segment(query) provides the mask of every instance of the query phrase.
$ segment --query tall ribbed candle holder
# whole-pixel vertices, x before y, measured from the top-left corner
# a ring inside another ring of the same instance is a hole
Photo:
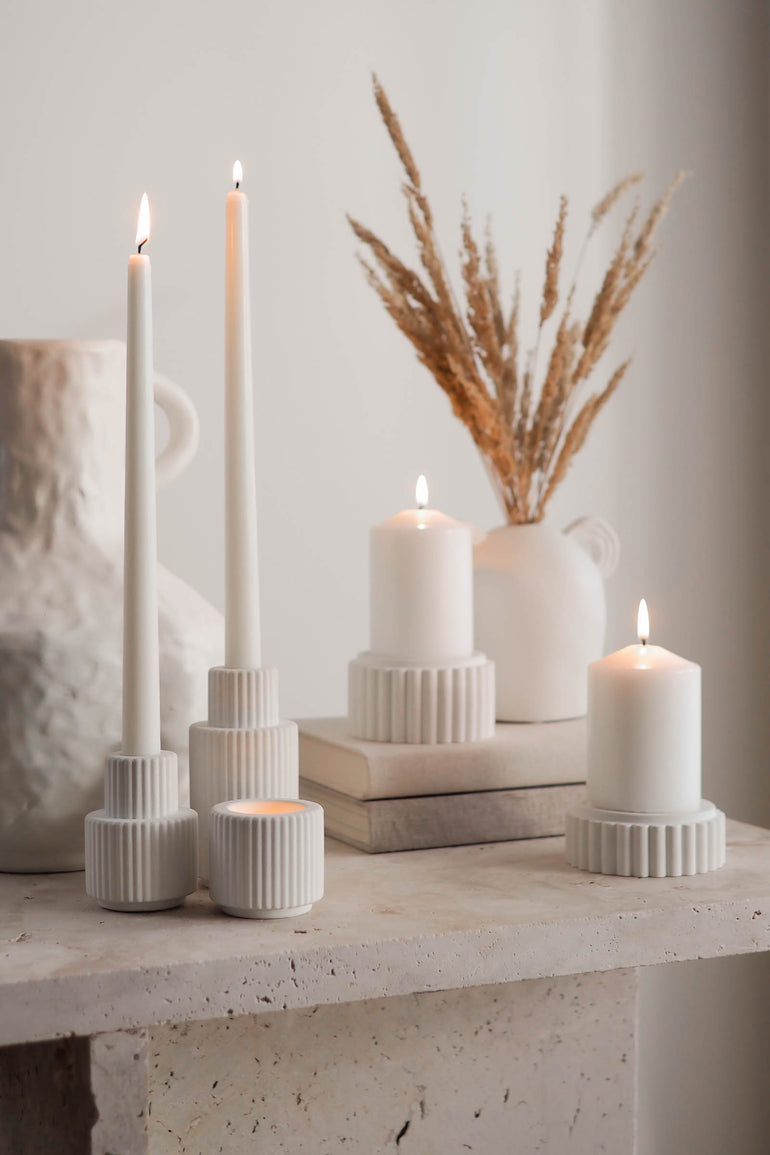
[[[197,886],[197,816],[193,810],[179,807],[178,757],[173,752],[163,751],[153,755],[115,755],[108,757],[106,765],[104,809],[87,814],[85,825],[86,892],[102,906],[110,910],[136,912],[160,910],[178,906]]]
[[[205,882],[209,876],[209,815],[212,807],[221,802],[244,798],[287,799],[298,798],[299,788],[298,731],[295,722],[279,718],[278,672],[275,668],[239,669],[216,667],[209,671],[209,721],[192,724],[190,731],[190,778],[191,804],[198,814],[199,872]]]

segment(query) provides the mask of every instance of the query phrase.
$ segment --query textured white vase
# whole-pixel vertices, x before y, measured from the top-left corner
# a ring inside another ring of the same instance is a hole
[[[0,871],[78,870],[84,867],[84,817],[104,804],[104,758],[119,745],[121,727],[122,559],[125,393],[125,346],[117,341],[0,341]],[[163,746],[179,754],[181,803],[189,801],[187,750],[189,724],[206,710],[206,670],[222,657],[222,616],[192,589],[160,566],[159,609]],[[190,402],[179,388],[159,377],[155,396],[170,421],[170,442],[158,459],[158,481],[170,480],[189,462],[197,443],[197,417]]]
[[[492,531],[474,549],[475,645],[496,663],[496,717],[501,722],[542,722],[583,716],[587,708],[587,665],[603,654],[606,624],[604,579],[614,571],[619,557],[619,541],[610,526],[599,518],[584,518],[560,532],[546,524],[507,526]]]

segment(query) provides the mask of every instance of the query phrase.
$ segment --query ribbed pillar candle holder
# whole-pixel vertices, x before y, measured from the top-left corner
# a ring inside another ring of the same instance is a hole
[[[164,751],[154,755],[114,755],[107,758],[105,784],[105,808],[87,815],[85,823],[86,847],[86,892],[105,908],[120,911],[151,911],[175,907],[197,887],[197,816],[192,809],[179,808],[178,759],[173,752]]]
[[[641,599],[637,621],[638,641],[588,665],[587,766],[587,793],[585,801],[571,808],[566,817],[566,855],[568,864],[598,874],[640,877],[677,877],[700,874],[721,868],[726,860],[726,815],[701,795],[701,667],[657,645],[648,645],[650,623],[646,600]]]
[[[210,893],[212,901],[228,914],[249,918],[282,918],[306,913],[323,895],[324,875],[324,825],[322,808],[314,802],[291,799],[244,799],[220,803],[213,807],[210,817]]]
[[[204,882],[209,877],[209,814],[212,807],[221,802],[242,798],[297,799],[299,789],[298,732],[295,722],[279,718],[278,672],[275,668],[233,669],[218,667],[209,670],[209,717],[207,722],[195,723],[190,727],[190,780],[191,804],[199,816],[199,871]]]
[[[703,799],[699,810],[678,814],[653,814],[612,811],[593,807],[586,803],[578,804],[568,812],[566,820],[566,858],[569,865],[594,873],[641,878],[690,876],[718,869],[724,865],[726,857],[725,815],[709,801]]]
[[[398,663],[367,652],[360,655],[349,664],[349,721],[353,737],[372,741],[417,744],[476,742],[492,737],[495,727],[495,664],[478,651],[468,658],[449,665],[437,667],[414,663]]]

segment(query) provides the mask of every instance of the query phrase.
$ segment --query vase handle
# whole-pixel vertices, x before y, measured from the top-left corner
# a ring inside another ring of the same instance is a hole
[[[620,556],[620,543],[617,533],[607,521],[599,517],[591,516],[578,519],[565,528],[564,533],[573,538],[583,547],[595,563],[603,578],[609,578],[616,570]]]
[[[184,390],[164,376],[156,374],[154,378],[154,393],[155,401],[165,414],[169,425],[169,438],[167,444],[156,460],[156,486],[160,488],[176,478],[186,469],[197,452],[199,441],[199,418],[194,405]]]

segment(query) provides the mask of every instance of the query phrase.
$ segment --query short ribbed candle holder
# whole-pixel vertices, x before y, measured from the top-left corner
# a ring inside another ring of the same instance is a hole
[[[108,757],[106,765],[104,809],[88,814],[85,821],[86,892],[102,906],[110,910],[136,912],[173,908],[197,888],[197,816],[193,810],[179,807],[179,787],[177,757],[173,752],[164,751],[153,755],[115,755]]]
[[[363,740],[397,743],[426,744],[479,742],[492,737],[495,729],[495,664],[481,652],[444,666],[430,666],[413,662],[400,663],[366,651],[349,663],[349,719],[352,735]]]
[[[314,802],[290,799],[272,800],[251,799],[219,803],[213,807],[210,817],[210,894],[212,901],[228,914],[248,918],[284,918],[305,913],[323,896],[324,876],[324,825],[322,808]]]
[[[209,837],[209,814],[212,807],[221,802],[242,798],[297,799],[299,789],[298,732],[295,722],[279,718],[278,672],[275,668],[235,669],[216,667],[209,670],[209,717],[207,722],[195,723],[190,727],[190,780],[191,804],[199,816],[199,873],[204,881],[208,879]]]

